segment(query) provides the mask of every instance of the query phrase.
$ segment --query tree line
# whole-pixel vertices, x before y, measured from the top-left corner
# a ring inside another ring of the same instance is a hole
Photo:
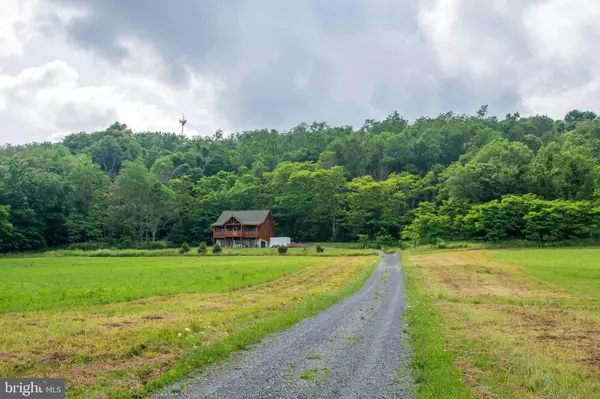
[[[517,112],[502,119],[488,116],[486,105],[473,115],[447,113],[410,122],[395,112],[382,121],[368,120],[359,128],[321,123],[301,124],[285,132],[268,129],[241,132],[225,137],[219,130],[211,137],[188,137],[162,132],[132,132],[126,125],[117,122],[102,131],[69,134],[61,143],[38,143],[0,148],[0,252],[18,251],[89,242],[125,247],[150,246],[159,241],[173,244],[211,242],[211,224],[224,209],[273,209],[277,235],[289,236],[298,241],[374,241],[393,244],[400,240],[421,243],[458,239],[491,241],[521,239],[543,242],[599,237],[600,120],[594,112],[573,110],[560,121],[544,116],[521,117]]]

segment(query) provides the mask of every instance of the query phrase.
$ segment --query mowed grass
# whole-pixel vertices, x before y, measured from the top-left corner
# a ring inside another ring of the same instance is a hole
[[[283,257],[279,258],[253,257],[246,259],[208,257],[204,258],[166,257],[145,258],[46,258],[0,259],[0,313],[67,308],[130,301],[146,297],[203,292],[207,293],[222,292],[244,288],[275,279],[326,260],[322,258],[304,257]]]
[[[600,300],[599,293],[600,249],[544,249],[540,250],[468,251],[404,253],[409,298],[406,317],[414,348],[414,364],[419,398],[467,398],[471,397],[534,398],[597,398],[600,391]]]
[[[146,396],[168,383],[197,372],[204,365],[225,358],[230,351],[242,349],[270,333],[289,326],[305,317],[315,314],[358,289],[373,270],[377,257],[354,257],[332,258],[291,257],[187,259],[182,258],[90,259],[21,259],[39,263],[14,269],[12,278],[25,284],[29,277],[36,277],[29,283],[41,286],[55,273],[67,273],[69,282],[64,285],[74,292],[96,289],[100,278],[106,290],[134,287],[143,279],[147,289],[140,291],[141,299],[103,304],[81,304],[73,300],[70,306],[0,314],[0,374],[4,377],[66,377],[69,396],[74,398],[135,397]],[[176,279],[194,293],[176,293],[165,296],[154,296],[155,289],[162,289],[166,277]],[[198,275],[209,276],[200,286],[186,280]],[[44,306],[61,303],[56,297],[45,297]],[[22,297],[23,304],[12,307],[28,308],[30,297]],[[171,262],[183,262],[178,273]],[[255,281],[255,285],[239,288],[240,281],[244,284]],[[50,260],[67,262],[45,263]]]
[[[545,283],[553,285],[560,290],[564,289],[573,295],[594,297],[600,300],[600,249],[546,249],[542,250],[504,251],[492,252],[493,259],[522,266],[531,274]]]

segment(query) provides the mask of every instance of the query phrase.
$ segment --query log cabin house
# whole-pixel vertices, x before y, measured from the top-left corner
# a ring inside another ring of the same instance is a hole
[[[270,210],[245,210],[241,211],[223,211],[215,223],[211,225],[213,229],[213,245],[216,243],[223,247],[243,248],[244,247],[269,247],[270,238],[274,236],[274,226],[272,214]]]

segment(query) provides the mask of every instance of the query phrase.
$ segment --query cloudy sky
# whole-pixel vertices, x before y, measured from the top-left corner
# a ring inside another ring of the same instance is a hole
[[[600,53],[597,47],[600,37],[600,1],[591,0],[171,0],[0,0],[0,144],[55,140],[70,132],[101,130],[117,119],[138,131],[178,131],[178,118],[185,111],[189,134],[210,135],[219,127],[226,132],[266,127],[287,129],[301,122],[322,121],[360,126],[365,118],[382,118],[394,110],[409,119],[450,111],[474,113],[482,104],[489,104],[490,113],[501,116],[518,110],[523,115],[540,113],[559,118],[573,108],[600,110]]]

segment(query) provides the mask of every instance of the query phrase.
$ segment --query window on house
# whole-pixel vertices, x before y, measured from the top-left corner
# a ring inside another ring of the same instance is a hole
[[[219,231],[221,232],[225,232],[223,231],[225,230],[223,226],[221,226],[220,228],[219,226]]]
[[[256,232],[256,226],[247,226],[246,229],[246,231],[251,232]]]

